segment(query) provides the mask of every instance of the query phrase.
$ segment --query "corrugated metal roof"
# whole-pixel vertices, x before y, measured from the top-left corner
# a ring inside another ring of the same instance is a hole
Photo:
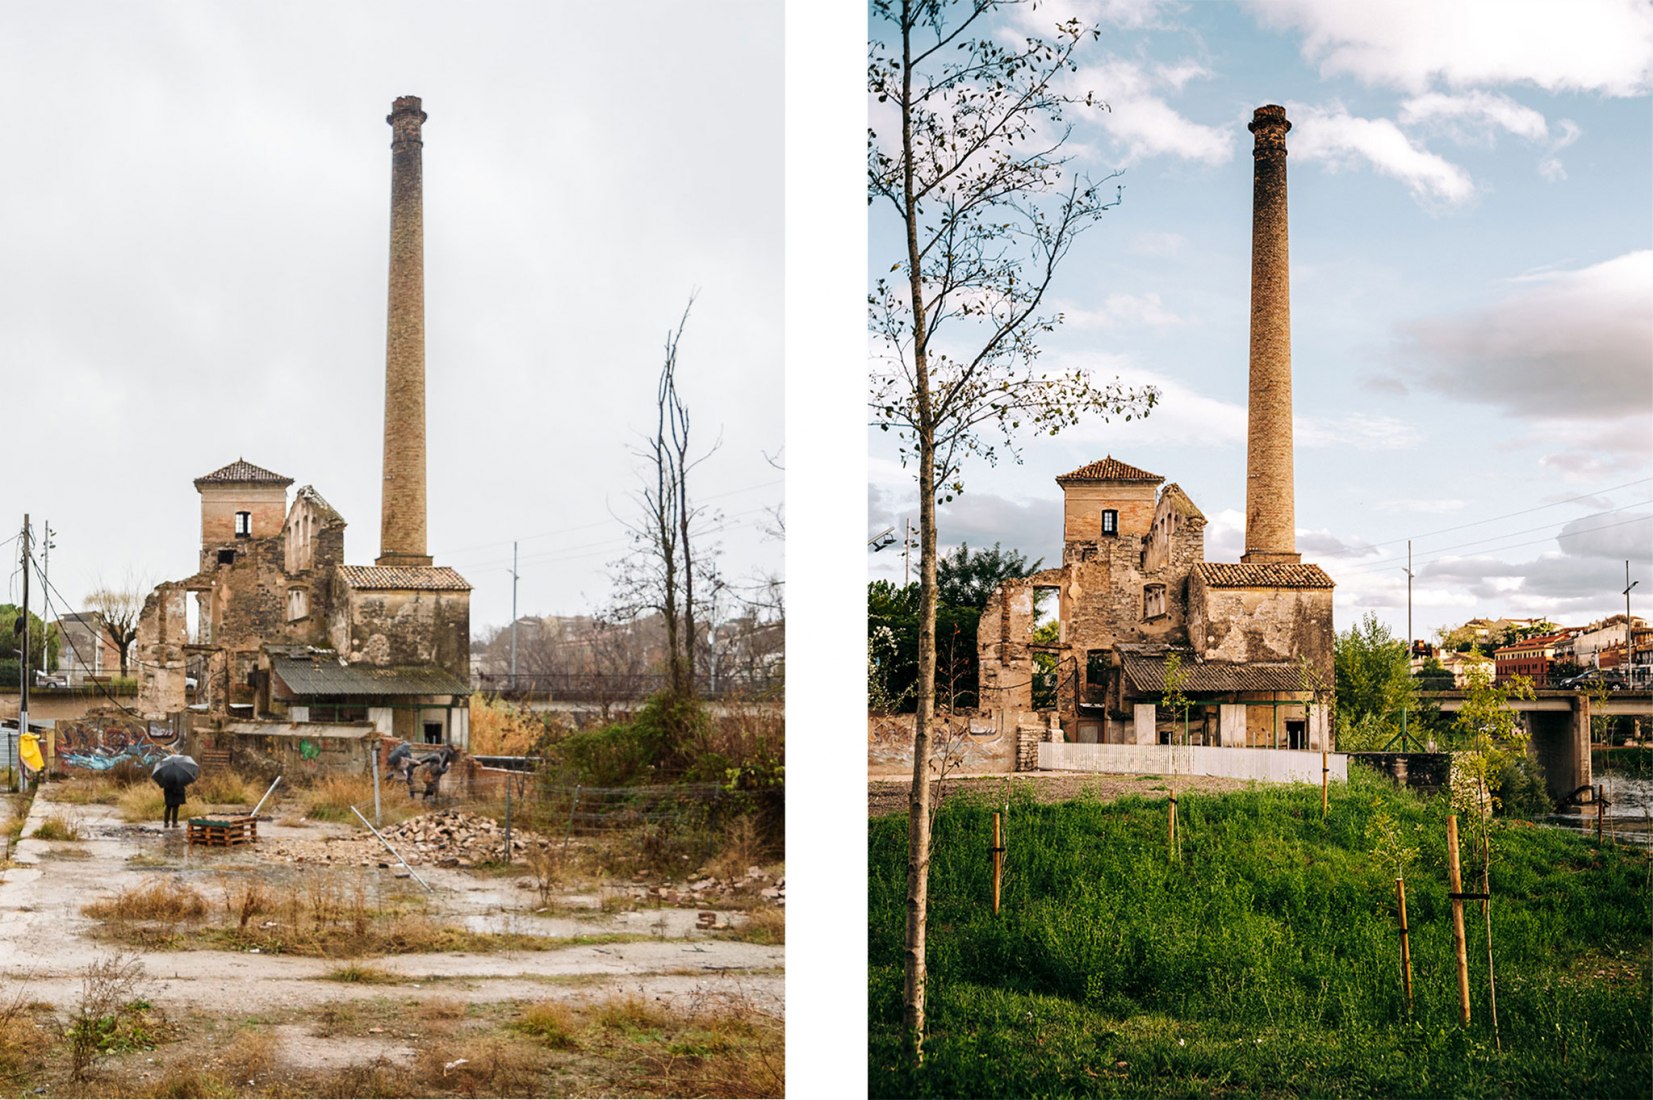
[[[237,460],[219,469],[195,479],[196,486],[206,483],[278,483],[285,486],[292,484],[292,479],[247,462],[239,457]]]
[[[468,591],[472,588],[452,567],[408,567],[352,566],[339,566],[339,574],[351,587],[360,589],[447,590]]]
[[[1185,656],[1181,668],[1187,679],[1181,688],[1187,694],[1214,694],[1244,692],[1298,692],[1303,690],[1301,671],[1298,665],[1286,663],[1237,663],[1214,661],[1194,663]],[[1164,656],[1150,656],[1121,653],[1124,673],[1138,694],[1164,692]]]
[[[470,693],[468,685],[445,669],[433,666],[405,667],[386,667],[341,665],[331,658],[311,660],[271,655],[271,668],[292,697],[342,696],[348,697],[453,695]]]
[[[1140,469],[1117,460],[1110,455],[1101,460],[1095,461],[1056,478],[1058,484],[1073,481],[1147,481],[1158,482],[1164,480],[1161,476]]]
[[[1318,566],[1309,564],[1275,563],[1223,563],[1205,562],[1195,564],[1192,569],[1203,578],[1208,586],[1216,588],[1257,587],[1268,588],[1334,588],[1336,583]]]

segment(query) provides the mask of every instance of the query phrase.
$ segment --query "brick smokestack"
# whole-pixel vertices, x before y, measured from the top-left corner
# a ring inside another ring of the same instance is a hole
[[[387,120],[393,131],[383,479],[380,555],[375,563],[382,566],[429,566],[432,560],[426,550],[425,367],[422,202],[422,126],[426,116],[416,95],[396,98]]]
[[[1268,105],[1257,108],[1248,129],[1254,134],[1254,186],[1245,552],[1241,562],[1297,563],[1300,559],[1295,543],[1287,182],[1285,135],[1291,127],[1282,106]]]

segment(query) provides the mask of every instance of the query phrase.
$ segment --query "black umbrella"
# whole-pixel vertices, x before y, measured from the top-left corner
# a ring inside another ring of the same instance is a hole
[[[187,785],[199,777],[199,765],[191,756],[179,754],[166,757],[155,764],[152,770],[152,777],[160,786],[179,785]]]

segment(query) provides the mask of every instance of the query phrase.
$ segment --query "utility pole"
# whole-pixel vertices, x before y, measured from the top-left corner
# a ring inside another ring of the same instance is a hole
[[[518,563],[518,543],[513,541],[513,565],[510,571],[513,579],[510,663],[510,683],[512,691],[516,689],[517,666],[517,594],[519,577],[517,569]]]
[[[41,542],[42,565],[40,570],[42,575],[43,631],[49,631],[50,625],[51,588],[49,582],[49,560],[50,552],[55,546],[53,539],[54,532],[48,521],[43,521],[43,536]],[[48,633],[43,638],[43,663],[50,664],[50,642]],[[56,672],[54,668],[46,668],[46,672]]]
[[[1408,667],[1408,676],[1411,677],[1411,662],[1414,642],[1413,635],[1413,616],[1412,601],[1414,573],[1412,566],[1412,539],[1407,541],[1408,551],[1408,562],[1405,570],[1408,581],[1408,623],[1406,645],[1406,652]],[[1410,748],[1407,729],[1408,723],[1408,707],[1403,704],[1400,737],[1403,751]]]
[[[17,771],[19,792],[27,790],[22,766],[21,753],[23,738],[28,732],[29,691],[31,674],[29,664],[30,637],[29,632],[29,587],[31,556],[30,542],[31,534],[29,514],[25,514],[21,540],[22,564],[22,608],[21,623],[22,645],[20,660],[20,707],[18,727]]]
[[[1625,621],[1626,644],[1625,649],[1624,666],[1626,673],[1626,683],[1631,682],[1635,676],[1635,666],[1633,660],[1633,631],[1630,610],[1630,592],[1640,581],[1632,582],[1630,578],[1630,562],[1626,559],[1626,587],[1623,591],[1626,600]]]

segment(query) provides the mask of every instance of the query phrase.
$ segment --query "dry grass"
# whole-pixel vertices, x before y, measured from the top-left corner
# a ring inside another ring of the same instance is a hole
[[[204,918],[208,908],[205,898],[192,887],[168,880],[153,880],[145,884],[124,888],[113,896],[97,899],[82,908],[83,914],[92,918],[117,923],[140,922],[155,922],[171,924]]]
[[[82,805],[110,803],[114,801],[126,787],[113,777],[103,773],[75,774],[65,781],[53,783],[50,788],[52,802]]]
[[[209,805],[232,805],[250,810],[263,794],[265,785],[231,770],[205,772],[187,791],[191,797]]]
[[[373,781],[371,775],[335,774],[320,777],[311,785],[286,791],[288,801],[297,803],[302,809],[302,816],[312,820],[357,824],[357,819],[350,809],[353,805],[365,815],[371,815],[373,803]],[[406,787],[381,775],[381,827],[388,827],[425,812],[428,807],[422,802],[407,798]],[[278,788],[276,797],[280,797],[285,788]]]
[[[397,984],[403,981],[401,977],[378,967],[354,962],[323,975],[323,980],[360,984]]]
[[[83,837],[77,824],[61,815],[51,814],[43,820],[32,835],[36,839],[51,841],[80,841]]]
[[[579,1026],[576,1015],[567,1004],[560,1002],[541,1002],[527,1006],[518,1018],[509,1025],[512,1029],[554,1049],[573,1049],[579,1046],[575,1036]]]
[[[457,999],[439,998],[419,1002],[415,1009],[415,1014],[422,1023],[431,1024],[463,1019],[467,1013],[466,1003]]]
[[[271,1073],[278,1066],[279,1041],[267,1031],[252,1026],[242,1026],[223,1047],[222,1062],[227,1073],[235,1081],[255,1081]]]
[[[132,822],[161,820],[164,809],[164,794],[156,784],[134,784],[121,789],[115,800],[116,809],[123,820]],[[180,818],[186,816],[185,810],[180,810]]]
[[[729,933],[730,938],[762,945],[780,945],[785,943],[785,910],[771,907],[752,910],[746,918]]]
[[[531,712],[526,713],[509,703],[498,700],[491,701],[484,695],[477,693],[472,695],[470,713],[470,752],[480,755],[523,755],[529,753],[545,730],[545,724],[539,717]]]

